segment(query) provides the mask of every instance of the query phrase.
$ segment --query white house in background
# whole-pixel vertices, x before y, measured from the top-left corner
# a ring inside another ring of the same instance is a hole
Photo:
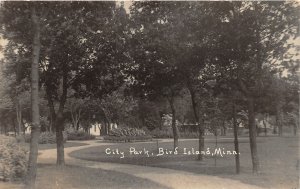
[[[94,123],[96,124],[92,124],[91,129],[90,127],[90,131],[89,129],[91,135],[100,136],[101,130],[101,123]],[[110,128],[108,129],[112,130],[110,129],[115,129],[117,128],[117,124],[113,123],[111,125],[110,123]]]
[[[92,125],[89,131],[90,134],[92,135],[99,136],[100,134],[101,128],[101,124],[100,123],[96,123]]]
[[[24,126],[25,124],[25,134],[30,134],[31,132],[31,127],[29,123],[25,123]]]

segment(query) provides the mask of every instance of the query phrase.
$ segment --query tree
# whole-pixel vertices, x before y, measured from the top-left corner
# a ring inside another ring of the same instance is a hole
[[[204,130],[205,114],[206,116],[209,101],[213,100],[214,99],[211,88],[207,83],[211,79],[210,72],[206,68],[198,72],[198,76],[197,78],[196,73],[194,76],[190,76],[187,81],[187,87],[189,91],[191,98],[192,106],[195,119],[199,132],[199,151],[203,151],[204,149]],[[203,156],[204,155],[200,154],[198,156],[198,160],[203,160]],[[201,79],[198,77],[201,76]]]
[[[172,125],[174,140],[174,149],[178,146],[179,131],[176,125],[177,114],[175,105],[176,103],[176,97],[179,96],[184,85],[182,78],[181,65],[184,59],[184,55],[187,44],[182,41],[184,36],[182,31],[185,31],[184,27],[185,27],[182,14],[185,14],[185,3],[181,2],[136,2],[132,5],[131,14],[132,26],[131,31],[132,35],[131,39],[131,55],[133,59],[133,64],[130,69],[133,80],[133,85],[136,85],[142,96],[146,96],[150,98],[157,98],[162,97],[166,98],[169,103],[172,115]]]
[[[103,129],[103,134],[108,134],[109,132],[110,124],[113,123],[118,125],[119,126],[130,126],[128,120],[129,122],[132,117],[134,117],[134,115],[132,115],[132,111],[136,108],[137,104],[136,100],[131,97],[132,96],[127,96],[125,93],[126,86],[124,85],[123,85],[115,91],[113,91],[109,94],[105,95],[102,99],[97,101],[98,102],[97,106],[101,109],[103,117],[105,121],[105,123]]]
[[[69,112],[71,121],[74,129],[77,130],[79,129],[79,126],[80,120],[82,116],[82,111],[84,111],[87,106],[89,99],[83,98],[76,98],[72,95],[70,95],[66,103],[66,110]],[[70,91],[69,93],[71,93]]]
[[[211,97],[211,88],[210,84],[213,84],[217,76],[213,66],[212,65],[212,61],[215,57],[215,49],[219,36],[219,26],[221,21],[222,11],[220,8],[220,2],[190,2],[183,5],[185,10],[184,16],[181,15],[184,25],[184,26],[181,30],[181,36],[187,36],[182,39],[185,45],[183,58],[180,69],[185,82],[185,85],[188,89],[190,94],[195,121],[198,126],[199,134],[199,151],[204,151],[204,127],[205,111],[207,104]],[[199,153],[198,160],[203,160],[203,155]]]
[[[5,37],[9,40],[24,46],[25,52],[28,52],[25,58],[29,58],[32,51],[30,37],[33,33],[32,28],[32,24],[25,18],[31,12],[27,10],[29,6],[34,5],[39,10],[45,13],[37,15],[42,16],[40,46],[41,44],[40,58],[41,78],[40,87],[45,88],[50,113],[57,136],[57,165],[64,165],[63,134],[62,136],[64,118],[63,114],[65,105],[67,98],[68,88],[75,87],[76,80],[75,75],[78,79],[86,70],[86,62],[91,62],[96,53],[100,60],[103,56],[93,48],[98,47],[98,43],[89,43],[99,35],[103,36],[100,39],[105,41],[109,30],[113,25],[107,26],[112,23],[106,21],[111,19],[114,10],[115,2],[60,2],[35,3],[28,2],[20,3],[6,2],[4,7],[3,22],[5,25]],[[102,31],[106,31],[105,34],[101,35]],[[80,30],[74,26],[80,27]],[[88,49],[94,49],[91,51]]]
[[[29,95],[30,87],[30,83],[29,79],[30,71],[30,64],[31,52],[26,51],[26,46],[20,43],[20,41],[15,41],[9,40],[6,44],[3,50],[4,56],[2,60],[2,67],[1,71],[3,75],[4,79],[9,79],[7,86],[2,92],[7,94],[11,100],[12,104],[11,109],[16,111],[12,111],[12,120],[15,130],[16,134],[20,134],[23,127],[24,129],[23,123],[23,119],[27,116],[24,110],[30,107],[30,93]],[[4,30],[2,35],[7,38],[13,33],[6,33],[6,35]],[[27,120],[31,120],[28,117]]]
[[[112,107],[114,103],[118,103],[118,90],[124,85],[126,76],[124,72],[126,63],[129,61],[127,50],[127,26],[128,16],[125,11],[123,6],[116,6],[115,2],[110,2],[109,5],[107,2],[101,3],[103,7],[102,10],[103,11],[100,22],[96,12],[93,12],[95,18],[94,23],[88,26],[88,31],[84,36],[84,42],[82,46],[85,48],[85,54],[81,57],[83,62],[82,66],[72,84],[72,88],[76,91],[75,96],[78,97],[88,97],[96,102],[101,111],[96,114],[101,115],[104,121],[104,125],[102,133],[108,133],[108,127],[112,120],[115,112],[110,112],[117,107]]]
[[[253,172],[257,173],[259,169],[259,162],[257,152],[255,118],[255,100],[263,94],[267,87],[267,82],[278,60],[285,55],[290,45],[286,45],[289,38],[295,35],[297,24],[297,6],[292,2],[234,2],[223,8],[228,10],[224,17],[220,30],[224,32],[220,43],[220,53],[217,57],[216,62],[223,65],[222,67],[232,67],[234,71],[231,72],[239,89],[247,99],[248,106],[249,132],[250,143],[253,168]]]
[[[7,2],[1,7],[2,15],[2,19],[4,27],[4,37],[10,40],[12,40],[21,44],[32,45],[32,49],[30,55],[32,56],[31,65],[31,94],[32,128],[29,158],[26,185],[27,188],[34,188],[35,181],[36,177],[37,163],[38,147],[38,140],[40,132],[40,124],[39,101],[39,66],[41,46],[41,31],[43,27],[41,23],[41,19],[44,15],[40,12],[43,8],[37,9],[35,5],[30,7],[28,3],[15,3]],[[22,27],[26,28],[25,31],[20,30]],[[23,31],[25,33],[22,35]]]
[[[161,129],[162,124],[162,120],[163,112],[164,112],[163,107],[164,101],[160,100],[156,101],[150,101],[146,99],[142,98],[134,97],[137,98],[137,102],[138,106],[136,110],[137,117],[139,124],[138,128],[146,127],[149,131],[153,130],[158,127],[159,128]]]
[[[96,37],[105,40],[107,32],[110,22],[107,23],[107,19],[111,18],[114,10],[115,4],[114,2],[65,2],[61,3],[48,3],[54,8],[49,12],[48,19],[48,36],[44,41],[50,45],[45,52],[43,64],[43,74],[42,81],[45,85],[48,103],[53,124],[56,131],[57,147],[57,165],[65,165],[64,156],[63,132],[64,128],[64,112],[65,106],[68,96],[68,90],[74,88],[77,94],[82,83],[81,79],[92,75],[87,75],[92,63],[99,61],[98,57],[104,58],[102,52],[104,47],[100,46],[93,41]],[[96,71],[93,67],[93,72],[95,75]],[[84,83],[88,85],[87,90],[89,90],[89,84]],[[75,97],[80,96],[75,93]],[[78,27],[82,28],[79,30],[76,28]],[[94,49],[97,47],[97,51]]]
[[[10,118],[14,111],[12,110],[14,109],[13,104],[14,106],[12,99],[11,99],[9,94],[7,91],[13,79],[9,79],[3,74],[4,64],[1,65],[0,80],[2,81],[0,84],[0,113],[1,119],[0,117],[1,125],[1,133],[2,133],[6,134],[8,131],[8,125],[9,119],[7,118]]]
[[[32,120],[30,150],[28,166],[28,172],[26,181],[26,185],[30,188],[34,188],[35,181],[36,177],[37,164],[38,146],[38,142],[40,131],[40,124],[39,101],[39,59],[41,46],[40,39],[41,32],[40,29],[40,22],[36,12],[35,7],[33,7],[31,11],[31,15],[34,29],[33,48],[33,56],[31,68],[31,88],[32,116]]]

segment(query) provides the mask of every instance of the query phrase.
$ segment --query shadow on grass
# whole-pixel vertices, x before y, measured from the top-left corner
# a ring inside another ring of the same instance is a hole
[[[110,171],[106,170],[67,165],[63,168],[58,168],[54,165],[44,164],[40,164],[38,167],[38,173],[37,188],[50,189],[64,188],[73,189],[87,189],[85,188],[93,189],[106,188],[104,189],[116,188],[120,188],[121,185],[124,189],[128,188],[133,189],[147,188],[156,189],[168,189],[161,185],[151,181],[147,179],[138,178],[129,174],[121,173],[114,171]]]

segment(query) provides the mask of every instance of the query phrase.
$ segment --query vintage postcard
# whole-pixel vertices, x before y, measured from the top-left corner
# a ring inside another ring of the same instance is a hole
[[[299,189],[299,180],[299,117],[300,5],[299,1],[0,1],[0,189],[7,189],[198,189]]]

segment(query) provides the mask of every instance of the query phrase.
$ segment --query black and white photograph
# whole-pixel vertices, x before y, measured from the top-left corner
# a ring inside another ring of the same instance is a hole
[[[0,0],[0,189],[300,189],[300,114],[299,109],[300,83],[300,1],[163,1],[135,0],[115,1],[18,1]]]

